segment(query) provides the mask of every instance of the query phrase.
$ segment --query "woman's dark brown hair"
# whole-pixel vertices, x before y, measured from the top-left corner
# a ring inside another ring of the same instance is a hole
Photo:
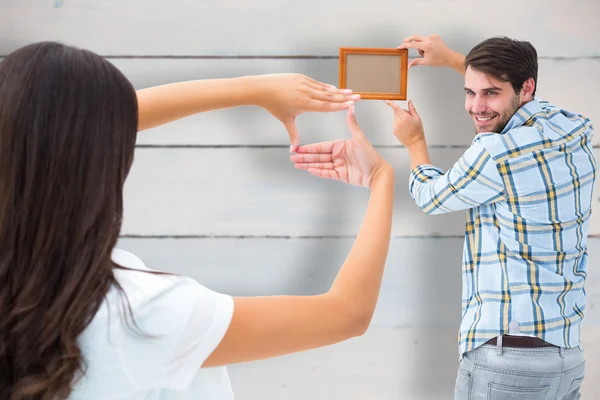
[[[0,400],[56,400],[68,397],[74,381],[86,368],[77,340],[97,311],[110,287],[118,284],[113,274],[111,252],[117,241],[121,226],[123,206],[122,198],[123,186],[133,160],[137,128],[137,103],[135,89],[119,70],[99,56],[87,51],[51,42],[29,45],[13,52],[0,62]]]
[[[505,37],[495,37],[483,41],[474,47],[467,55],[465,61],[465,68],[469,67],[494,77],[500,81],[506,82],[510,82],[515,93],[519,93],[525,81],[530,78],[533,78],[535,82],[535,87],[532,95],[534,96],[537,88],[538,62],[536,49],[529,42],[516,40]]]

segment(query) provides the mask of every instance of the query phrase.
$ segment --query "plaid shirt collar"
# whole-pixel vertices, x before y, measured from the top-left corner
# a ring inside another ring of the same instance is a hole
[[[534,115],[542,111],[541,105],[537,98],[534,99],[526,103],[518,109],[508,122],[504,128],[501,132],[502,135],[513,129],[523,125]]]

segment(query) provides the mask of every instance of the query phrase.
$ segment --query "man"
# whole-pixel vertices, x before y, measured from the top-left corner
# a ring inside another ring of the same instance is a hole
[[[416,48],[423,57],[414,59],[409,65],[450,66],[465,76],[465,109],[473,119],[476,135],[471,145],[453,167],[445,173],[430,163],[421,119],[411,101],[407,111],[388,101],[395,113],[394,134],[409,151],[412,171],[409,182],[411,196],[422,210],[430,215],[467,209],[463,264],[463,309],[459,337],[460,362],[455,391],[455,399],[576,399],[584,376],[585,360],[580,341],[580,329],[586,302],[584,286],[587,272],[587,239],[596,166],[591,147],[593,129],[589,119],[554,106],[535,97],[537,78],[537,52],[530,43],[504,38],[488,39],[474,47],[466,57],[448,48],[438,35],[407,37],[399,48]]]

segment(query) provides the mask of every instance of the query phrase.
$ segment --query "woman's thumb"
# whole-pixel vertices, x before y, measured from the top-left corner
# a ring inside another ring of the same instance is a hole
[[[355,114],[355,107],[351,105],[348,109],[347,116],[346,120],[350,130],[353,138],[357,138],[365,136],[364,135],[356,119]]]
[[[284,125],[288,133],[290,140],[291,144],[290,149],[290,153],[295,152],[299,145],[299,136],[297,128],[295,122],[296,121],[292,118],[284,122]]]

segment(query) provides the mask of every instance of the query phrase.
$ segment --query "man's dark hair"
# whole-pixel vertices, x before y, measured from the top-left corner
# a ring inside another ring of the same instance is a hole
[[[528,41],[520,41],[504,37],[495,37],[486,40],[475,46],[467,55],[465,61],[465,66],[484,73],[504,82],[510,82],[515,92],[519,93],[525,81],[530,78],[535,80],[534,96],[537,88],[537,74],[538,70],[537,53],[534,47]]]

